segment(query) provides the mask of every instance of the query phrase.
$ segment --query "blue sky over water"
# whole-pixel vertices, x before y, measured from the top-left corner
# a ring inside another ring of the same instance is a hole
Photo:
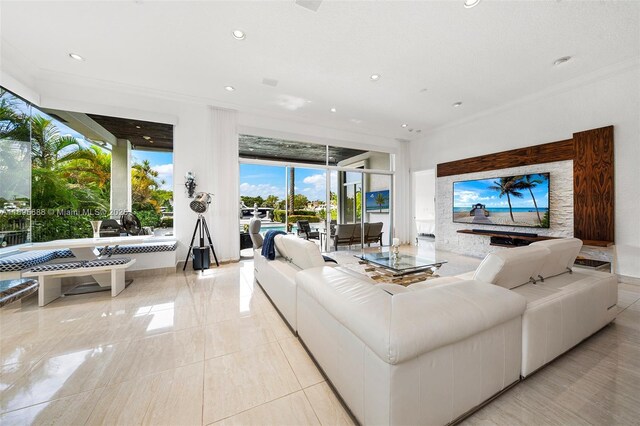
[[[499,197],[500,192],[489,188],[499,182],[501,178],[492,178],[488,179],[457,182],[454,183],[454,208],[469,207],[474,204],[479,203],[485,204],[489,208],[503,208],[508,207],[508,204],[506,195]],[[549,198],[549,182],[548,175],[540,174],[535,174],[530,178],[542,180],[532,191],[539,208],[548,208]],[[511,196],[511,203],[514,208],[532,208],[534,204],[528,189],[523,189],[518,191],[522,194],[522,198]]]

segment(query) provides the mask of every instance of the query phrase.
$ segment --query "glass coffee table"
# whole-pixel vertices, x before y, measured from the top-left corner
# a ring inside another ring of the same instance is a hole
[[[445,260],[400,254],[396,257],[390,252],[372,252],[370,253],[363,253],[354,256],[360,259],[360,264],[365,264],[364,272],[371,278],[377,281],[394,283],[406,285],[436,277],[435,272],[444,264],[448,262]]]

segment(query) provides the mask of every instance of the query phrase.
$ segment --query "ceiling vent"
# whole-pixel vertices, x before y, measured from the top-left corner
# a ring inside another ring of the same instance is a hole
[[[263,78],[262,82],[263,84],[268,86],[275,87],[278,85],[278,80],[269,78]]]
[[[322,2],[322,0],[296,0],[295,3],[300,6],[310,10],[314,12],[317,12]]]

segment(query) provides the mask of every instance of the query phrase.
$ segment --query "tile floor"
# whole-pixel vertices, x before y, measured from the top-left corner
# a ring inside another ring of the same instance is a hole
[[[62,298],[40,309],[34,299],[0,310],[0,424],[156,424],[163,425],[236,424],[336,425],[353,423],[316,367],[253,279],[253,261],[245,261],[206,271],[139,278],[114,300],[108,292]],[[468,424],[639,424],[640,401],[640,286],[620,284],[619,298],[621,313],[618,320],[566,355],[512,389],[464,422]],[[441,252],[450,262],[441,269],[441,275],[451,275],[474,269],[479,260]],[[416,250],[433,255],[433,248],[428,245]],[[341,252],[345,260],[351,256]]]

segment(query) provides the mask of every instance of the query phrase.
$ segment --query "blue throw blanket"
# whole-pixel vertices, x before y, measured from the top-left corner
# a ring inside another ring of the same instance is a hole
[[[269,230],[265,235],[262,247],[261,255],[265,257],[269,260],[275,260],[275,248],[274,237],[277,235],[286,235],[286,233],[282,231]]]

